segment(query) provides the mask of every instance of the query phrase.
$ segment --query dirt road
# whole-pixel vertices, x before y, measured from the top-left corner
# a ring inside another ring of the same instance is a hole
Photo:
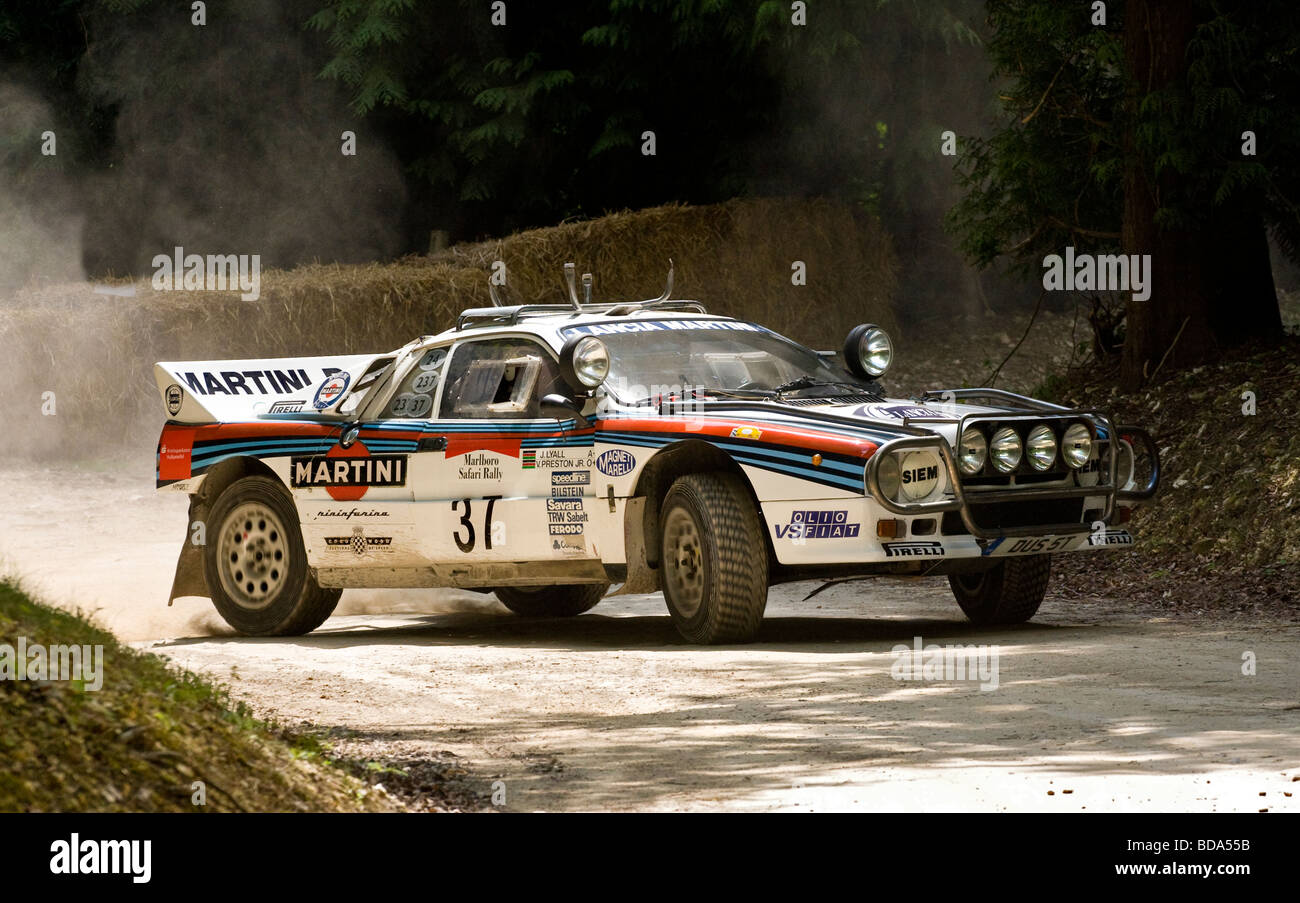
[[[191,601],[166,609],[165,596],[185,520],[184,499],[153,495],[145,473],[27,470],[2,475],[0,560],[52,601],[79,600],[116,631],[179,663],[227,682],[259,712],[347,731],[343,752],[374,759],[419,758],[455,753],[484,794],[500,779],[511,810],[1144,810],[1295,811],[1300,763],[1300,625],[1160,621],[1133,611],[1121,600],[1047,601],[1036,622],[1019,629],[979,630],[963,621],[943,582],[887,580],[839,585],[804,603],[813,583],[774,589],[760,642],[746,647],[695,648],[679,642],[658,596],[614,597],[579,619],[552,623],[514,618],[490,598],[469,593],[346,593],[337,616],[308,638],[266,640],[225,637],[207,605]],[[977,682],[895,680],[896,645],[911,646],[918,635],[924,644],[997,646],[997,689],[982,690]],[[1241,673],[1245,653],[1254,655],[1256,676]]]

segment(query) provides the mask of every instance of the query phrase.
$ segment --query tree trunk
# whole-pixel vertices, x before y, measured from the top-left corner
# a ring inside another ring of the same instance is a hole
[[[1150,297],[1146,301],[1128,301],[1120,381],[1128,390],[1141,386],[1163,367],[1165,371],[1199,364],[1214,357],[1220,348],[1249,340],[1274,340],[1283,334],[1263,223],[1258,206],[1245,201],[1207,212],[1207,224],[1198,230],[1157,228],[1155,217],[1163,198],[1171,200],[1180,195],[1182,177],[1168,168],[1157,181],[1152,178],[1153,164],[1137,147],[1138,103],[1146,93],[1186,83],[1186,48],[1198,23],[1197,5],[1188,2],[1164,3],[1159,0],[1126,0],[1124,50],[1131,85],[1126,112],[1124,194],[1122,246],[1126,254],[1151,255]]]
[[[1212,330],[1220,345],[1226,347],[1249,341],[1273,342],[1282,339],[1283,329],[1270,260],[1267,233],[1258,208],[1239,207],[1224,211],[1215,217],[1212,254],[1209,258],[1211,273],[1210,297]]]
[[[1178,192],[1178,175],[1167,169],[1157,182],[1151,179],[1152,162],[1138,149],[1135,134],[1139,121],[1138,103],[1145,94],[1184,82],[1186,73],[1185,51],[1197,23],[1192,3],[1163,4],[1158,0],[1126,0],[1124,46],[1130,86],[1125,121],[1125,160],[1122,247],[1127,255],[1150,255],[1150,297],[1142,302],[1129,298],[1121,373],[1122,383],[1131,390],[1145,383],[1161,365],[1175,368],[1202,361],[1213,347],[1203,236],[1188,230],[1159,229],[1154,221],[1161,197]]]

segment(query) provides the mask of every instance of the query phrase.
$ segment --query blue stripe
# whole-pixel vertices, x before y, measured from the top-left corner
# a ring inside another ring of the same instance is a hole
[[[742,445],[743,453],[732,452],[733,458],[742,463],[768,470],[795,476],[802,479],[853,491],[863,491],[862,476],[844,477],[815,468],[809,463],[801,467],[782,464],[775,461],[756,457],[754,453],[761,450]],[[658,439],[634,434],[628,435],[602,432],[598,438],[612,444],[657,448],[671,443],[674,439]],[[725,444],[700,436],[703,441],[719,446]],[[784,453],[785,457],[797,460],[797,456]]]

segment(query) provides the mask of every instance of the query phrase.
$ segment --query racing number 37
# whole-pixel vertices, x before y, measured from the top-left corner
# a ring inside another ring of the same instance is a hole
[[[472,507],[470,498],[465,498],[458,500],[453,500],[451,505],[454,513],[463,505],[463,512],[460,517],[460,523],[464,528],[466,538],[462,540],[460,528],[453,532],[453,538],[459,550],[463,553],[472,552],[476,544],[476,533],[472,520]],[[483,521],[484,549],[492,550],[492,516],[494,505],[502,496],[485,496],[481,499],[487,503]]]

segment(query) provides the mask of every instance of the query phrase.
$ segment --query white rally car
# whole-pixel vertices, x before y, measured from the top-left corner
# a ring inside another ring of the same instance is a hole
[[[685,639],[702,643],[746,641],[756,636],[771,583],[868,575],[946,575],[962,611],[976,623],[1013,623],[1033,617],[1044,595],[1053,554],[1130,546],[1126,523],[1133,506],[1153,496],[1159,480],[1158,452],[1145,430],[1117,425],[1102,411],[1069,409],[990,388],[935,391],[913,399],[887,398],[880,384],[894,352],[886,332],[868,324],[850,331],[841,356],[808,349],[757,324],[709,314],[696,302],[663,296],[643,302],[601,303],[579,302],[572,266],[566,266],[569,304],[497,306],[464,311],[454,327],[389,353],[313,358],[158,363],[155,375],[168,415],[157,450],[157,486],[191,495],[191,517],[171,596],[209,596],[230,626],[249,635],[302,634],[324,622],[347,587],[462,587],[494,592],[516,614],[569,617],[589,610],[617,583],[623,592],[663,591],[671,617]]]

